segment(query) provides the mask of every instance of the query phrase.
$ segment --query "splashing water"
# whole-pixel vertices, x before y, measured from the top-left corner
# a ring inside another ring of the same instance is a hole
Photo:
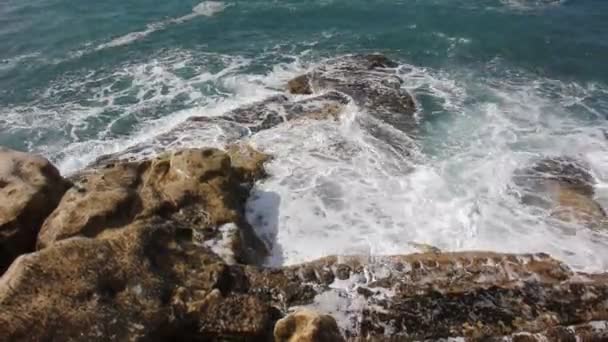
[[[396,71],[421,108],[415,117],[417,133],[407,136],[354,105],[349,106],[337,121],[301,121],[284,124],[251,137],[248,142],[276,157],[267,166],[270,177],[257,185],[247,205],[247,217],[271,249],[270,265],[293,264],[331,254],[403,254],[417,251],[416,244],[429,244],[445,250],[489,250],[505,252],[547,252],[578,270],[601,271],[608,270],[607,234],[552,220],[547,214],[525,206],[518,200],[512,178],[514,171],[541,157],[569,155],[588,162],[597,181],[596,198],[605,208],[608,203],[608,160],[607,156],[608,70],[597,56],[606,56],[604,4],[566,1],[473,1],[377,2],[336,0],[305,2],[254,1],[234,3],[207,1],[190,8],[193,4],[162,3],[158,9],[135,5],[141,15],[133,26],[121,25],[135,19],[116,2],[97,2],[83,16],[82,23],[50,4],[42,8],[70,19],[49,21],[45,14],[29,24],[0,31],[0,57],[7,62],[0,66],[0,144],[45,154],[67,175],[77,171],[104,154],[118,152],[134,145],[149,142],[193,116],[213,116],[285,91],[285,83],[326,58],[346,53],[384,52],[402,64]],[[170,147],[222,146],[220,133],[183,130]],[[7,20],[33,10],[15,3],[0,11],[0,18]],[[101,24],[99,31],[69,26]],[[37,27],[58,35],[54,37],[43,36]],[[371,134],[372,128],[384,133]]]

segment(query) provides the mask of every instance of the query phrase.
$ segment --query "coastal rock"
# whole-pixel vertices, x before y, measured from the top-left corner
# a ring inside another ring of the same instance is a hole
[[[402,256],[371,257],[329,257],[308,264],[283,268],[279,274],[267,274],[259,283],[255,277],[250,277],[251,287],[263,288],[263,283],[274,284],[274,289],[287,289],[296,282],[284,281],[303,274],[299,291],[292,287],[288,292],[278,293],[278,298],[285,298],[287,306],[301,305],[330,314],[336,314],[343,319],[338,322],[349,339],[381,339],[389,337],[400,340],[435,340],[453,337],[463,337],[475,341],[490,338],[514,337],[519,334],[538,334],[562,327],[607,320],[608,276],[576,273],[564,265],[544,254],[524,255],[501,254],[486,252],[462,252],[458,253],[427,253]],[[323,280],[322,273],[329,271],[335,274],[345,265],[351,270],[349,279],[329,284]],[[312,285],[316,293],[311,302],[303,289]],[[284,279],[283,287],[277,279]]]
[[[386,122],[403,131],[411,130],[412,126],[413,116],[416,110],[416,105],[412,96],[402,88],[402,79],[396,75],[395,69],[398,65],[384,56],[376,54],[370,55],[350,55],[328,60],[308,73],[297,77],[288,82],[288,89],[293,94],[312,94],[324,91],[333,90],[348,95],[358,105],[367,110],[374,116]]]
[[[304,119],[324,120],[331,119],[336,120],[343,109],[349,103],[349,99],[345,96],[336,92],[330,92],[311,98],[298,101],[291,101],[287,96],[281,95],[274,96],[259,102],[255,103],[235,109],[223,115],[222,119],[235,122],[245,126],[253,133],[274,127],[285,122]]]
[[[79,237],[58,242],[41,251],[19,257],[0,281],[0,334],[12,341],[49,339],[94,341],[109,340],[249,340],[270,341],[274,333],[278,341],[310,341],[339,340],[342,331],[349,340],[436,340],[460,336],[473,341],[505,338],[516,341],[571,331],[574,336],[605,336],[607,329],[598,323],[608,320],[608,275],[578,274],[545,254],[515,255],[484,252],[436,253],[378,257],[329,257],[305,264],[275,269],[264,269],[253,266],[229,265],[208,249],[192,242],[192,236],[181,233],[180,224],[161,218],[137,221],[119,229],[107,230],[94,239]],[[296,313],[279,319],[293,310],[312,309],[320,314]],[[346,267],[350,270],[348,278],[336,275]],[[324,315],[331,315],[338,319],[339,333],[332,319]]]
[[[525,204],[533,205],[548,211],[550,216],[565,222],[575,222],[593,229],[608,228],[608,217],[601,206],[594,198],[594,179],[584,164],[572,158],[560,157],[540,160],[529,168],[517,171],[514,177],[515,184],[521,187],[523,193],[522,200]]]
[[[230,156],[232,168],[236,170],[236,174],[240,177],[241,182],[252,183],[259,179],[266,177],[264,165],[270,158],[270,156],[258,151],[247,144],[241,143],[237,143],[228,146],[226,152]]]
[[[11,150],[0,146],[0,276],[17,256],[34,250],[37,235],[44,220],[55,208],[70,184],[61,177],[59,172],[49,161],[42,157]]]
[[[159,135],[149,140],[131,147],[121,152],[100,157],[89,166],[93,168],[99,168],[118,159],[122,160],[135,161],[152,158],[163,152],[199,146],[201,142],[216,142],[218,147],[224,147],[256,133],[290,121],[296,122],[300,120],[337,120],[350,101],[345,95],[335,92],[330,92],[321,95],[306,99],[295,101],[283,95],[278,95],[247,105],[242,106],[216,117],[198,116],[191,117],[167,132]]]
[[[207,117],[199,116],[190,118],[164,133],[157,135],[145,141],[125,149],[123,151],[102,156],[96,159],[88,168],[100,168],[117,160],[128,161],[139,161],[153,158],[167,151],[172,151],[195,147],[199,147],[202,141],[206,143],[217,142],[217,145],[207,147],[223,147],[227,144],[232,143],[247,136],[251,133],[246,127],[234,122],[221,119],[217,117]]]
[[[141,218],[158,216],[173,220],[194,233],[200,243],[225,246],[234,254],[234,260],[251,261],[265,254],[264,245],[257,238],[243,216],[244,205],[253,181],[264,175],[263,164],[267,156],[248,147],[235,146],[227,153],[217,149],[188,149],[164,154],[150,160],[131,162],[119,161],[107,163],[103,168],[86,170],[73,177],[74,185],[65,195],[57,208],[44,223],[38,238],[38,248],[42,249],[58,241],[76,236],[95,237],[104,231],[121,227]],[[226,224],[233,224],[237,229],[225,234]],[[230,241],[217,242],[226,239]]]
[[[118,229],[104,231],[95,239],[79,237],[58,242],[38,252],[20,257],[0,280],[0,336],[11,341],[31,341],[50,340],[65,341],[206,340],[215,336],[220,340],[234,338],[267,340],[272,328],[274,316],[270,307],[255,296],[237,292],[247,283],[239,284],[232,274],[229,266],[208,249],[198,246],[180,232],[180,224],[159,218],[138,221]]]
[[[112,340],[143,341],[188,340],[322,341],[359,340],[435,340],[461,337],[472,341],[497,340],[527,341],[605,338],[608,330],[608,274],[577,273],[546,254],[504,254],[488,252],[445,252],[429,248],[427,253],[395,256],[331,256],[300,265],[268,269],[256,266],[264,255],[265,247],[244,219],[243,206],[253,182],[264,176],[263,165],[269,157],[245,144],[231,145],[226,152],[216,149],[189,149],[163,154],[148,161],[108,161],[103,168],[86,170],[72,177],[73,184],[44,224],[39,236],[39,251],[19,256],[0,279],[0,335],[10,341],[43,340],[100,341]],[[592,196],[591,175],[562,161],[541,164],[531,169],[542,178],[524,178],[544,182],[546,177],[580,196]],[[18,170],[19,179],[26,179],[26,162],[17,162],[6,170]]]
[[[309,310],[299,310],[278,321],[275,326],[274,331],[274,337],[276,342],[336,342],[345,341],[341,334],[335,319],[331,316],[317,313]]]

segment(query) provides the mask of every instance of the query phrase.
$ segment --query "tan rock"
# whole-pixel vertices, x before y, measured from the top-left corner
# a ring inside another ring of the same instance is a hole
[[[38,252],[20,257],[0,280],[0,336],[9,341],[39,341],[44,340],[69,341],[96,341],[183,340],[197,336],[201,338],[213,335],[226,338],[244,336],[251,338],[263,337],[269,333],[271,325],[269,307],[254,297],[244,294],[231,294],[232,289],[241,285],[234,283],[230,270],[219,257],[181,237],[175,224],[159,217],[148,220],[141,220],[127,226],[105,232],[95,239],[79,237],[57,242]],[[226,293],[226,299],[220,293]]]
[[[295,94],[299,94],[308,95],[313,93],[309,75],[301,75],[293,79],[288,82],[288,89],[290,93]]]
[[[236,170],[238,175],[242,175],[243,177],[242,181],[246,182],[250,182],[266,177],[264,165],[270,159],[269,155],[259,152],[248,144],[237,143],[227,146],[227,152],[230,157],[232,163],[232,167]]]
[[[105,231],[96,238],[74,238],[57,242],[38,252],[20,257],[0,280],[0,335],[11,341],[46,340],[104,341],[109,340],[270,340],[274,331],[277,341],[342,341],[333,319],[327,316],[300,312],[290,315],[275,324],[282,314],[299,307],[327,308],[349,318],[344,324],[344,335],[350,340],[434,340],[451,337],[463,337],[473,340],[520,336],[555,335],[556,331],[576,323],[575,336],[606,336],[607,328],[598,323],[608,320],[608,275],[578,274],[545,254],[515,255],[484,252],[432,253],[378,257],[361,256],[324,258],[310,263],[277,269],[262,269],[253,266],[229,265],[205,248],[195,245],[189,237],[180,233],[180,226],[161,217],[148,220],[139,220],[127,226]],[[350,279],[339,286],[329,286],[344,268],[349,268]]]
[[[211,239],[223,239],[220,228],[227,223],[234,223],[239,228],[233,239],[243,239],[246,243],[235,241],[229,245],[243,249],[233,251],[237,260],[250,261],[263,257],[265,251],[264,244],[259,240],[243,217],[244,205],[253,181],[265,175],[263,164],[269,157],[249,147],[232,147],[229,154],[217,149],[189,149],[163,154],[149,161],[109,162],[103,168],[86,170],[74,178],[74,186],[66,194],[57,208],[43,224],[38,240],[38,249],[47,247],[58,241],[75,236],[96,237],[106,230],[122,227],[138,219],[156,216],[164,217],[197,234],[201,243]]]
[[[329,315],[324,315],[308,310],[299,310],[278,321],[275,326],[274,335],[276,342],[336,342],[345,341],[334,318]]]
[[[595,180],[589,172],[586,165],[575,159],[564,157],[542,159],[531,166],[522,170],[517,171],[514,178],[516,184],[521,187],[523,194],[522,199],[524,203],[546,209],[549,215],[564,222],[577,223],[592,229],[608,229],[608,217],[602,207],[594,198],[594,190]]]
[[[356,256],[328,257],[307,264],[288,267],[279,270],[247,273],[251,288],[266,289],[271,293],[274,305],[290,307],[299,306],[339,311],[341,316],[352,318],[342,326],[346,338],[350,340],[384,340],[389,337],[395,340],[434,340],[451,337],[463,337],[472,340],[484,340],[491,337],[513,336],[523,333],[534,334],[579,322],[604,321],[608,319],[608,276],[577,273],[545,254],[517,255],[483,252],[434,253],[397,256]],[[334,284],[324,274],[328,271],[343,281]],[[344,268],[349,268],[349,277],[346,283],[340,274]]]
[[[0,275],[8,267],[15,258],[21,254],[33,251],[38,232],[43,221],[56,207],[69,185],[60,175],[58,170],[47,160],[43,157],[15,151],[0,147]]]
[[[605,212],[598,202],[597,202],[590,196],[582,193],[568,186],[558,185],[553,191],[552,195],[555,200],[556,206],[552,209],[551,216],[559,219],[565,222],[577,222],[591,228],[608,228],[608,218]]]

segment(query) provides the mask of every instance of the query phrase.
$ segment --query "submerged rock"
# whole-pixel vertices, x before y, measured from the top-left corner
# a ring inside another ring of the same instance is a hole
[[[341,327],[350,339],[381,339],[390,337],[399,340],[434,340],[453,337],[464,337],[473,340],[482,340],[492,337],[514,336],[520,334],[536,334],[581,323],[607,320],[608,276],[575,273],[564,265],[544,254],[526,255],[514,255],[483,252],[462,252],[458,253],[429,253],[400,256],[374,257],[329,257],[309,264],[287,268],[281,272],[288,277],[292,274],[310,274],[303,281],[317,284],[317,294],[308,307],[338,315]],[[340,280],[328,284],[319,276],[324,272],[337,273],[345,264],[351,271],[348,281]]]
[[[61,177],[58,170],[45,158],[0,147],[0,276],[18,255],[34,251],[37,234],[44,220],[57,206],[62,196],[69,186],[68,182]]]
[[[584,164],[572,158],[561,157],[541,160],[528,168],[517,171],[514,177],[515,184],[521,187],[523,191],[522,201],[526,204],[536,206],[549,211],[549,215],[562,221],[579,223],[593,229],[608,228],[608,218],[602,207],[594,198],[594,179]]]
[[[191,117],[164,134],[159,135],[148,141],[138,144],[118,153],[99,157],[90,167],[100,167],[117,159],[135,161],[153,157],[165,151],[189,148],[193,146],[198,146],[203,142],[216,142],[219,147],[223,147],[263,130],[272,128],[283,123],[309,119],[314,120],[336,120],[349,102],[348,98],[342,94],[334,92],[328,93],[298,101],[294,101],[286,96],[282,95],[273,96],[261,101],[240,107],[216,117],[199,116]]]
[[[254,133],[262,130],[271,128],[285,122],[301,119],[309,119],[324,120],[331,119],[336,120],[343,109],[349,102],[348,98],[341,94],[336,92],[330,92],[315,97],[294,102],[284,95],[278,95],[250,105],[241,107],[229,112],[222,116],[223,119],[236,122],[245,126]]]
[[[253,182],[264,175],[263,164],[269,157],[248,147],[234,146],[229,153],[216,149],[190,149],[164,154],[150,160],[131,162],[118,161],[106,164],[103,168],[86,170],[74,177],[74,185],[65,195],[56,209],[43,224],[38,239],[38,249],[45,248],[59,241],[76,236],[95,237],[107,230],[117,229],[141,218],[159,216],[175,221],[196,235],[201,243],[224,247],[234,253],[234,260],[249,261],[262,257],[265,252],[264,245],[255,235],[243,215],[244,205]],[[228,224],[234,224],[236,229],[226,234],[221,228]]]
[[[203,341],[319,341],[366,340],[438,340],[458,337],[474,341],[497,340],[526,341],[588,339],[605,339],[608,332],[608,274],[579,274],[546,254],[513,255],[488,252],[445,253],[431,248],[427,253],[396,256],[332,256],[301,265],[267,269],[252,265],[264,255],[264,247],[243,218],[243,206],[253,182],[264,175],[263,164],[269,157],[243,144],[230,146],[227,152],[216,149],[190,149],[164,154],[147,161],[109,161],[101,169],[88,169],[73,177],[73,184],[44,224],[38,239],[40,251],[18,257],[0,279],[0,336],[10,341],[68,340],[73,341],[159,341],[174,340]],[[551,180],[583,197],[592,194],[587,175],[575,167],[546,163],[531,169]],[[58,184],[66,185],[54,170],[44,166],[44,177],[33,171],[49,162],[27,164],[29,156],[17,154],[16,164],[5,164],[20,180],[27,179],[34,187],[24,186],[24,195],[57,176]]]
[[[366,109],[374,116],[390,124],[403,131],[411,130],[414,125],[413,118],[416,108],[414,99],[402,86],[403,80],[397,76],[394,68],[398,65],[384,56],[383,55],[352,55],[331,59],[317,67],[307,74],[299,76],[288,82],[288,89],[293,94],[310,94],[330,90],[338,91],[351,97],[356,104]]]

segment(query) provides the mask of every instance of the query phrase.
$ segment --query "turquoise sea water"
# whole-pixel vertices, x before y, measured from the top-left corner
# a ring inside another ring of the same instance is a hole
[[[420,105],[417,157],[407,161],[387,154],[358,127],[354,118],[363,114],[355,107],[339,127],[316,124],[270,130],[251,142],[280,157],[268,167],[273,177],[259,186],[259,193],[271,193],[281,200],[251,199],[250,212],[273,218],[258,227],[276,251],[271,263],[293,263],[336,252],[408,253],[407,242],[427,242],[445,249],[490,249],[517,252],[546,251],[581,269],[608,270],[607,239],[601,234],[583,232],[575,227],[558,227],[512,200],[507,192],[513,170],[536,157],[547,155],[572,155],[589,162],[598,181],[598,200],[605,204],[605,185],[608,180],[607,130],[608,108],[608,0],[417,0],[203,1],[133,1],[1,0],[0,5],[0,145],[46,154],[65,173],[72,173],[105,153],[116,152],[166,130],[193,115],[213,115],[282,91],[285,81],[326,58],[348,53],[381,52],[401,63],[400,74]],[[315,154],[335,140],[349,144],[359,153],[348,160],[323,149],[324,159]],[[214,145],[216,140],[201,137],[195,145]],[[405,164],[417,166],[414,173],[404,173]]]

